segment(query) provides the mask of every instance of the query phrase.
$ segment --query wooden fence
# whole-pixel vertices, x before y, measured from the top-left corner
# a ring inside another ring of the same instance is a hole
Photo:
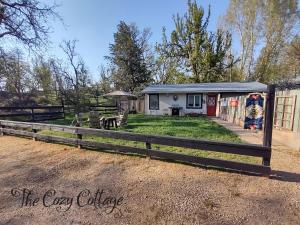
[[[28,137],[38,140],[74,145],[90,149],[99,149],[111,151],[115,151],[125,153],[134,153],[160,159],[178,161],[190,164],[212,167],[258,174],[269,174],[271,171],[270,163],[271,157],[272,135],[272,126],[274,113],[275,85],[269,85],[266,100],[266,105],[264,125],[264,132],[263,145],[243,144],[202,140],[165,136],[138,134],[127,132],[113,131],[97,129],[65,126],[48,124],[0,120],[0,134],[16,135]],[[202,151],[209,151],[240,155],[250,156],[262,158],[262,165],[219,159],[201,157],[167,151],[155,150],[151,148],[151,144],[180,147]],[[94,136],[140,142],[145,143],[145,148],[141,148],[93,141],[83,140],[83,135]],[[50,130],[67,132],[76,135],[76,138],[69,138],[45,135],[37,133],[40,130]]]
[[[4,134],[24,136],[32,138],[36,140],[68,144],[86,148],[89,149],[99,149],[111,151],[115,151],[125,153],[133,153],[141,155],[149,156],[152,158],[177,161],[192,164],[220,168],[237,171],[242,171],[250,173],[263,174],[269,174],[271,169],[269,164],[271,156],[271,147],[257,145],[232,143],[212,141],[194,139],[177,137],[137,134],[128,132],[112,131],[87,128],[83,128],[48,124],[0,120],[0,133]],[[249,156],[259,157],[263,159],[263,165],[253,164],[227,160],[201,157],[166,151],[150,149],[152,144],[181,147],[185,148],[210,151]],[[83,140],[84,135],[126,140],[141,142],[145,143],[145,148],[132,147],[107,143],[102,143],[94,141]],[[77,135],[76,138],[69,138],[45,135],[36,132],[41,130],[48,130],[61,131]]]
[[[118,110],[117,105],[90,105],[89,107],[90,111],[97,111],[101,113],[102,114],[116,114]]]
[[[58,119],[65,118],[64,107],[65,106],[40,106],[24,107],[20,107],[16,106],[14,107],[0,107],[0,118],[7,118],[24,117],[27,119],[25,120],[34,121],[41,121],[45,120]]]

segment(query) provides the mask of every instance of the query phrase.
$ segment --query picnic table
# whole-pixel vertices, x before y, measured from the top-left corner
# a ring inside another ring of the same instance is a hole
[[[117,122],[118,117],[116,116],[112,117],[106,117],[104,121],[104,129],[105,129],[109,130],[111,126],[116,128],[118,127]]]

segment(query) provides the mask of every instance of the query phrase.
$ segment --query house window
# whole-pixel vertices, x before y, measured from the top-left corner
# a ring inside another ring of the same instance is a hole
[[[159,110],[159,95],[157,94],[149,94],[149,109],[152,110]]]
[[[187,94],[187,108],[202,108],[202,94]]]

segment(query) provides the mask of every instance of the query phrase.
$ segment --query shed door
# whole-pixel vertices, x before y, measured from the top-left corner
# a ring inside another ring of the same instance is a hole
[[[216,108],[217,96],[215,95],[208,95],[207,98],[207,115],[210,116],[216,116]]]

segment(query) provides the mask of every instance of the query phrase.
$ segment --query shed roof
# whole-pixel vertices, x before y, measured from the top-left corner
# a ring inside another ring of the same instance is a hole
[[[173,84],[155,85],[151,85],[145,88],[142,92],[143,93],[151,94],[152,93],[241,93],[262,92],[266,92],[267,90],[267,85],[257,82],[223,82],[221,83],[208,83],[186,84]]]

